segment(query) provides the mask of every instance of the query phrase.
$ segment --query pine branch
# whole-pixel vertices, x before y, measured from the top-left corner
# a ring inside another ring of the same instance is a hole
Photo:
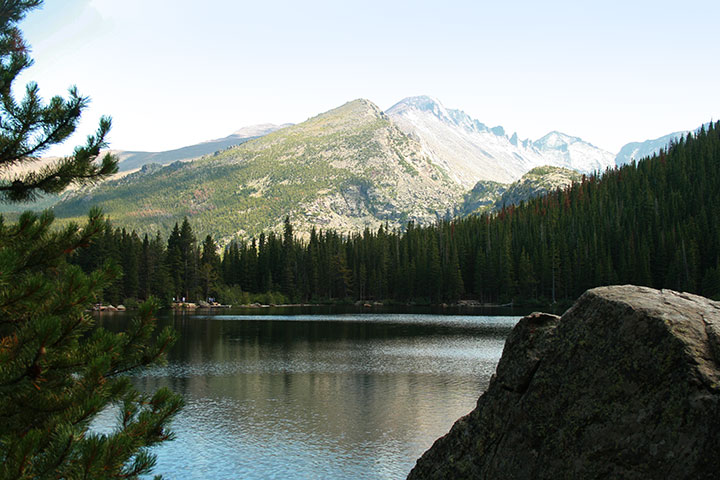
[[[37,88],[36,84],[29,84],[26,99],[27,105],[23,105],[23,118],[18,118],[17,113],[5,103],[5,111],[16,119],[21,128],[11,131],[14,137],[12,142],[7,144],[0,152],[0,167],[8,167],[26,160],[43,152],[53,145],[61,142],[74,132],[82,112],[89,102],[88,98],[79,96],[75,87],[69,89],[70,99],[66,101],[59,97],[54,97],[47,108],[41,108],[39,104],[40,100],[37,96]],[[33,146],[29,146],[22,149],[28,136],[35,130],[41,127],[44,131],[44,136]]]
[[[51,165],[46,166],[39,171],[17,176],[11,181],[0,182],[0,198],[12,202],[34,200],[39,192],[48,193],[59,193],[71,184],[85,184],[97,182],[117,172],[117,159],[108,153],[103,157],[99,165],[94,162],[102,148],[106,147],[105,137],[111,128],[111,120],[107,117],[103,117],[100,122],[99,128],[94,136],[89,136],[85,147],[78,147],[72,157],[67,157]]]

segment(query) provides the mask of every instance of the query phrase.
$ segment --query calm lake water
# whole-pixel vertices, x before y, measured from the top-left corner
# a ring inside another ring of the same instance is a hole
[[[266,311],[252,315],[220,314],[169,314],[160,318],[160,323],[174,325],[181,338],[170,353],[168,365],[138,373],[132,378],[138,389],[151,391],[166,385],[186,398],[186,406],[172,426],[178,437],[154,450],[158,457],[155,472],[169,479],[397,479],[405,478],[419,456],[452,426],[455,420],[471,411],[495,370],[506,337],[520,316],[472,316],[417,314],[329,314],[273,315]],[[115,330],[129,320],[131,315],[101,315],[98,323]],[[106,412],[97,423],[97,429],[108,429],[114,421],[114,412]]]

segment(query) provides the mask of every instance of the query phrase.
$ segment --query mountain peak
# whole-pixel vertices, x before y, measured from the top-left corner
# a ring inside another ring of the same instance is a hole
[[[380,112],[379,107],[369,100],[364,98],[360,98],[350,101],[343,105],[334,109],[330,112],[343,109],[348,110],[354,109],[363,110],[370,110]]]
[[[453,118],[453,111],[448,111],[438,100],[426,95],[418,96],[406,97],[387,110],[387,113],[392,116],[413,115],[430,115],[437,118],[446,123],[451,124],[456,124],[457,120]]]
[[[362,98],[350,101],[340,106],[317,115],[300,124],[290,127],[292,131],[296,133],[301,132],[312,135],[319,134],[323,131],[326,133],[340,129],[352,129],[356,126],[361,125],[367,125],[372,123],[383,117],[382,111],[372,102],[366,99]]]
[[[586,173],[597,171],[603,171],[614,164],[614,155],[591,144],[578,137],[571,136],[558,131],[552,131],[541,138],[531,143],[532,147],[547,159],[547,165],[559,166],[574,169]]]
[[[432,97],[425,95],[421,95],[419,96],[406,97],[389,109],[390,110],[403,107],[408,108],[414,108],[423,111],[435,111],[439,109],[444,108],[440,102],[440,101]]]
[[[423,115],[429,115],[435,117],[446,124],[451,126],[463,128],[470,132],[475,131],[488,131],[487,126],[467,115],[464,111],[453,109],[448,109],[438,100],[429,96],[423,95],[421,96],[407,97],[391,107],[387,112],[392,117]],[[500,127],[495,127],[494,132],[496,134],[504,135],[504,130]]]
[[[359,98],[348,102],[340,106],[320,114],[315,117],[316,119],[323,118],[327,118],[341,116],[346,117],[363,116],[367,115],[374,116],[380,116],[381,114],[379,107],[369,100],[363,98]]]
[[[578,142],[583,142],[580,138],[571,136],[558,131],[554,130],[532,143],[537,147],[545,147],[552,148],[557,147],[562,145],[566,145]]]

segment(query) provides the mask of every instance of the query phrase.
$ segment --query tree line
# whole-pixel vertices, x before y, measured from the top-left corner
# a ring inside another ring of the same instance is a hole
[[[167,300],[215,297],[226,303],[312,301],[394,300],[400,302],[449,303],[465,297],[488,303],[519,301],[549,302],[575,299],[586,289],[600,285],[626,283],[693,292],[716,298],[720,295],[720,131],[717,123],[681,139],[653,157],[599,174],[584,176],[579,183],[496,213],[469,217],[422,227],[409,223],[404,231],[381,228],[351,234],[314,230],[300,239],[286,217],[282,233],[269,232],[252,239],[231,241],[220,254],[211,235],[198,243],[186,218],[167,238],[143,236],[107,225],[104,235],[74,257],[74,261],[90,272],[110,257],[123,267],[124,277],[104,291],[105,299],[113,303],[152,296]]]

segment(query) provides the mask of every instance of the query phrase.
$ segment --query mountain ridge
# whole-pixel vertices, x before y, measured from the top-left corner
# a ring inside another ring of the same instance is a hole
[[[448,109],[437,100],[428,96],[406,97],[385,112],[394,120],[403,131],[417,139],[436,163],[446,169],[455,180],[466,188],[471,188],[480,180],[511,183],[533,168],[546,165],[560,166],[588,173],[614,165],[614,155],[580,139],[557,131],[552,131],[534,142],[528,139],[520,140],[515,132],[509,137],[502,126],[490,127],[460,110]]]
[[[118,157],[118,167],[120,172],[127,172],[141,167],[150,163],[158,163],[164,165],[177,161],[186,161],[216,152],[255,139],[291,125],[287,124],[278,125],[272,124],[260,124],[244,127],[225,137],[204,141],[199,143],[170,150],[155,152],[120,150],[108,150]]]

